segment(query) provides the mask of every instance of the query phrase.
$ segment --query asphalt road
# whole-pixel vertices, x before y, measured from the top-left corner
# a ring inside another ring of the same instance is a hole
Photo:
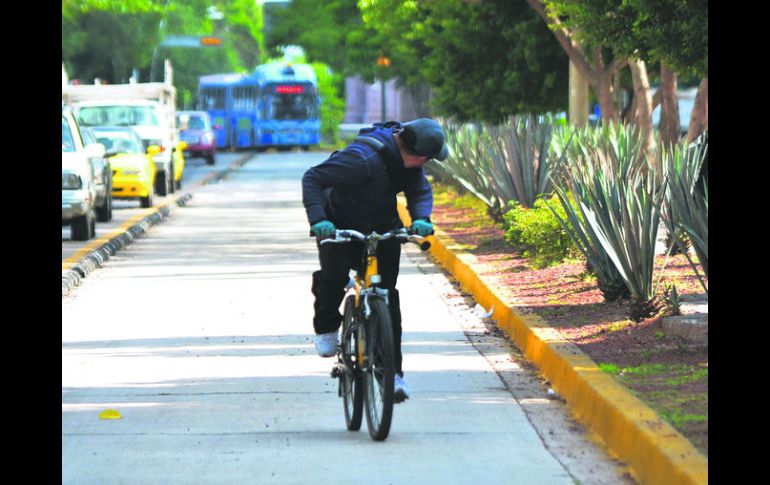
[[[372,442],[364,425],[360,432],[347,432],[336,382],[328,376],[333,361],[316,356],[312,340],[310,275],[317,267],[317,256],[301,204],[300,177],[305,168],[322,160],[324,153],[260,154],[218,183],[196,187],[191,200],[111,258],[62,299],[62,484],[155,484],[331,483],[446,483],[522,484],[623,483],[621,469],[578,430],[558,401],[549,400],[542,382],[516,363],[516,352],[500,343],[481,346],[481,339],[468,339],[482,323],[441,271],[414,248],[404,252],[399,282],[404,320],[404,368],[414,396],[396,407],[390,435],[385,442]],[[103,412],[112,410],[119,419],[103,419]]]

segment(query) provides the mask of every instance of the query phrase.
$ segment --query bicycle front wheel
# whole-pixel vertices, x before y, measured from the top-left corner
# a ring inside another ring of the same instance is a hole
[[[377,298],[371,298],[369,302],[372,312],[365,326],[359,326],[365,329],[365,340],[366,344],[364,368],[365,372],[365,393],[367,424],[370,435],[375,440],[385,440],[389,434],[392,418],[394,399],[395,360],[394,355],[394,343],[390,313],[384,300]]]
[[[347,429],[353,431],[359,431],[362,422],[364,394],[364,378],[361,372],[358,360],[358,340],[356,320],[355,297],[351,295],[345,300],[344,315],[342,327],[341,359],[345,370],[339,377],[340,393],[342,395]]]

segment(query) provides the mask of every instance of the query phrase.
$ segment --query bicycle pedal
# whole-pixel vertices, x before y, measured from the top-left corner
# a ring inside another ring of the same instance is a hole
[[[329,375],[333,378],[339,378],[343,376],[345,371],[343,364],[337,363],[332,369]]]

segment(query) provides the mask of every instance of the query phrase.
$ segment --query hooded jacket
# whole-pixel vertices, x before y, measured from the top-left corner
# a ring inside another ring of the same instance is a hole
[[[433,202],[431,187],[425,176],[423,168],[405,168],[393,134],[402,127],[398,122],[376,123],[371,127],[360,130],[358,134],[375,138],[384,144],[378,151],[366,142],[355,141],[340,151],[334,152],[327,160],[307,170],[302,178],[303,202],[310,226],[322,220],[329,220],[342,229],[352,229],[367,233],[373,231],[382,232],[403,226],[397,211],[396,195],[402,191],[406,195],[408,212],[413,220],[420,219],[430,220]]]

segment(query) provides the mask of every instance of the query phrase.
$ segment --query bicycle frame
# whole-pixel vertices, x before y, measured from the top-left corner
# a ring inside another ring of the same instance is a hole
[[[388,303],[388,290],[377,287],[382,280],[378,272],[378,261],[376,253],[377,244],[381,238],[373,237],[370,236],[366,241],[365,252],[363,256],[365,259],[365,269],[363,277],[358,270],[356,271],[355,284],[355,298],[356,308],[361,308],[361,297],[364,296],[363,300],[364,314],[367,319],[371,313],[368,301],[369,296],[373,294],[380,296]]]
[[[394,237],[420,245],[421,249],[426,250],[430,247],[430,243],[426,241],[422,237],[409,233],[404,229],[399,229],[380,234],[373,232],[367,236],[355,230],[335,230],[335,238],[322,240],[320,244],[331,243],[344,243],[354,241],[359,241],[365,244],[361,264],[356,268],[354,280],[355,308],[360,311],[363,307],[364,322],[368,320],[371,314],[371,308],[368,301],[373,295],[383,299],[386,305],[389,305],[389,290],[377,286],[382,282],[378,270],[377,247],[380,242]],[[358,341],[357,345],[358,361],[361,366],[365,368],[365,350],[363,341]],[[358,333],[359,340],[362,334]]]
[[[343,319],[342,343],[338,346],[337,359],[330,376],[340,379],[339,396],[343,398],[347,430],[356,431],[360,428],[364,405],[370,435],[376,440],[384,440],[388,436],[392,418],[394,400],[395,352],[389,305],[388,289],[379,287],[382,281],[378,266],[377,247],[381,241],[394,238],[400,243],[411,242],[419,245],[425,251],[431,246],[429,242],[405,229],[397,229],[380,234],[373,232],[368,235],[352,230],[336,230],[333,239],[323,239],[319,244],[332,243],[362,242],[364,246],[360,260],[356,267],[353,282],[354,294],[345,296],[345,315]],[[345,290],[351,289],[349,283]]]

